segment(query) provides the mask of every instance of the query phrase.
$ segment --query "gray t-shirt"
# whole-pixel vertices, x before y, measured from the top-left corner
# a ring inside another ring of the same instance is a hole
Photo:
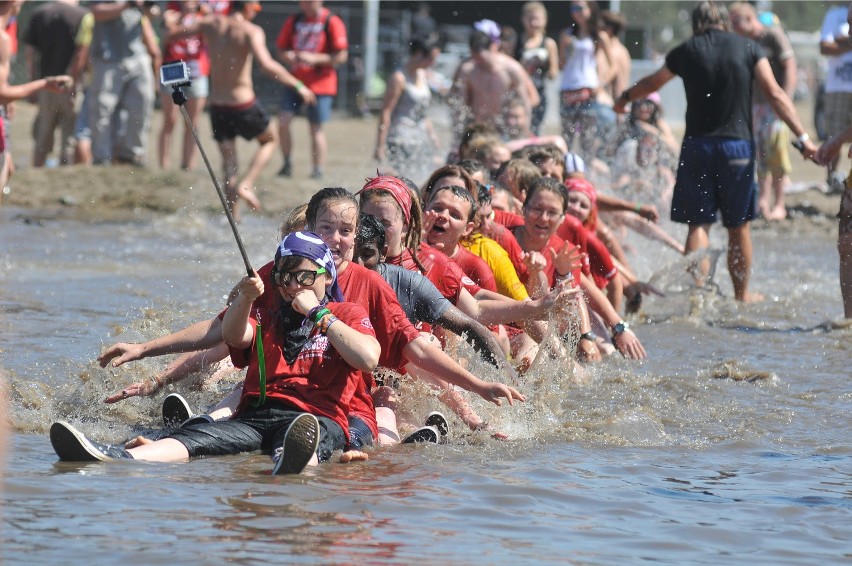
[[[418,272],[412,271],[399,266],[380,263],[378,272],[394,291],[404,312],[412,322],[422,322],[430,324],[436,323],[452,304],[442,295],[430,280]]]

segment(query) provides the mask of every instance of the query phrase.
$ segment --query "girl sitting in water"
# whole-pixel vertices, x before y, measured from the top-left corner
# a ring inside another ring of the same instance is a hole
[[[317,235],[309,232],[298,232],[286,236],[277,249],[272,276],[276,290],[263,303],[254,304],[264,293],[264,281],[256,274],[239,282],[239,293],[222,318],[222,333],[236,367],[248,367],[238,409],[230,420],[198,423],[181,428],[162,439],[127,450],[90,441],[67,423],[57,422],[51,428],[51,443],[62,460],[77,461],[125,458],[164,462],[182,461],[194,456],[223,455],[260,450],[273,454],[273,473],[299,473],[308,465],[327,460],[335,450],[343,449],[349,440],[348,412],[350,402],[365,372],[373,372],[379,359],[380,347],[363,306],[343,301],[331,251]],[[367,459],[364,452],[350,452],[349,459]]]

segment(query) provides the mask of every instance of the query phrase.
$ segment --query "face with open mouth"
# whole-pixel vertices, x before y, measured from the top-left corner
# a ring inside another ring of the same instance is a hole
[[[471,216],[471,206],[468,200],[455,194],[450,188],[446,187],[433,193],[433,197],[426,210],[434,217],[434,223],[426,236],[427,242],[431,245],[442,244],[444,252],[451,256],[461,238],[470,234],[475,224],[469,220]]]
[[[331,251],[336,267],[340,267],[342,263],[353,259],[357,223],[358,209],[350,200],[329,202],[317,216],[316,225],[309,228],[322,238]]]

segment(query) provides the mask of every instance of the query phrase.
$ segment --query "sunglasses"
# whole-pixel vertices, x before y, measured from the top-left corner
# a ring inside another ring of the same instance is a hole
[[[276,285],[280,287],[287,287],[294,280],[301,286],[310,286],[314,284],[318,275],[327,273],[326,268],[320,268],[316,271],[306,270],[300,270],[283,273],[279,271],[273,271],[273,280]]]

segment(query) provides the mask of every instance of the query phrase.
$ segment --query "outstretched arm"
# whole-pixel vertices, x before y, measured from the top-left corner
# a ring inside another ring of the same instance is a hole
[[[297,91],[306,103],[310,105],[314,104],[316,100],[314,93],[309,89],[271,56],[266,45],[265,34],[261,28],[255,26],[250,35],[250,43],[253,55],[256,61],[260,66],[263,72],[278,82]]]
[[[177,332],[140,344],[125,343],[119,342],[108,347],[97,357],[101,367],[105,367],[112,360],[112,367],[117,367],[125,363],[154,356],[207,349],[222,343],[222,321],[216,317],[212,319],[196,323]]]
[[[436,323],[440,325],[454,333],[465,337],[467,341],[480,356],[484,360],[498,368],[514,373],[506,361],[501,348],[493,334],[485,326],[466,315],[454,306],[450,306]]]

